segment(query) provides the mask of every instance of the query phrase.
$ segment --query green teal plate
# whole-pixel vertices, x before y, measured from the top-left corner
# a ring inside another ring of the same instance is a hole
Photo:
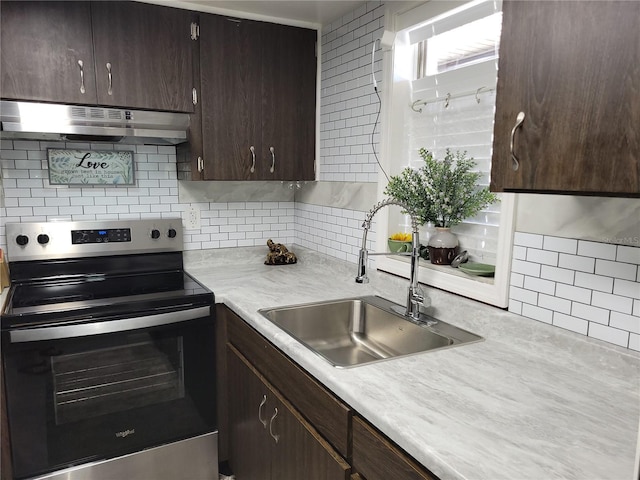
[[[478,263],[472,263],[468,262],[468,263],[461,264],[458,268],[464,272],[470,275],[483,276],[493,276],[495,272],[495,266],[493,265]]]

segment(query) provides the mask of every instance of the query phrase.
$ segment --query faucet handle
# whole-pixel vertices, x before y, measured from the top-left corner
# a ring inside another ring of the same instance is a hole
[[[411,302],[417,305],[421,308],[427,308],[431,306],[431,301],[430,297],[425,294],[422,288],[418,285],[416,289],[412,291]]]

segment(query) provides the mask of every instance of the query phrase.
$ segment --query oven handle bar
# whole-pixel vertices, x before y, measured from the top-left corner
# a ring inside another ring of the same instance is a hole
[[[178,323],[210,316],[210,307],[206,306],[167,313],[100,322],[48,327],[9,331],[11,343],[21,343],[46,340],[62,339],[93,335],[122,332],[136,329],[153,327]]]

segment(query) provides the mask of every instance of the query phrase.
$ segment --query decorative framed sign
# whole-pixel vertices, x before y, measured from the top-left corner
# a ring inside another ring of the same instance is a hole
[[[47,149],[49,179],[50,185],[135,185],[134,173],[133,151],[103,151],[56,149]]]

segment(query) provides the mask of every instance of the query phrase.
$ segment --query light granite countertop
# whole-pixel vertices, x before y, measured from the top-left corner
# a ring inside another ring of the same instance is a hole
[[[404,357],[348,369],[335,368],[257,313],[260,308],[375,294],[403,304],[408,280],[370,270],[371,283],[364,285],[354,283],[355,265],[294,245],[299,260],[296,265],[264,266],[267,247],[223,249],[185,252],[185,269],[216,293],[216,302],[227,305],[335,394],[443,480],[510,479],[632,480],[633,475],[640,415],[640,354],[528,319],[480,303],[427,287],[436,317],[483,336],[484,342]]]

